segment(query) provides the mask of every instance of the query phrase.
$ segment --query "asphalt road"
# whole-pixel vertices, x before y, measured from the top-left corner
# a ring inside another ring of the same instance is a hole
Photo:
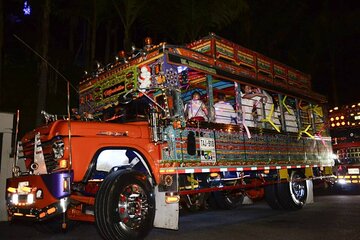
[[[305,206],[302,210],[290,212],[282,211],[275,211],[270,209],[265,202],[258,202],[253,205],[247,205],[231,211],[213,210],[209,210],[193,213],[183,213],[180,218],[180,228],[178,231],[159,229],[154,229],[145,240],[164,240],[193,239],[200,240],[225,239],[229,240],[242,239],[248,239],[255,240],[259,239],[276,240],[312,240],[316,239],[329,240],[360,240],[360,194],[319,194],[315,196],[315,203]],[[82,223],[76,226],[70,231],[66,233],[53,233],[44,228],[40,228],[33,224],[24,224],[0,222],[0,239],[9,239],[13,240],[22,239],[45,239],[64,240],[85,239],[100,240],[101,238],[94,224]]]

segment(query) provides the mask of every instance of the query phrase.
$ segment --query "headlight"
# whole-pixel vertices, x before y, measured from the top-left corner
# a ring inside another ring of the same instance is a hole
[[[340,184],[346,184],[346,180],[344,179],[339,179],[338,182]]]
[[[34,194],[29,194],[27,195],[27,199],[26,203],[29,204],[33,204],[34,202]]]
[[[19,195],[17,194],[13,194],[11,198],[11,200],[12,204],[17,205],[19,202]]]
[[[57,137],[55,138],[54,138],[52,146],[54,158],[56,160],[62,158],[64,155],[64,143],[61,137]]]

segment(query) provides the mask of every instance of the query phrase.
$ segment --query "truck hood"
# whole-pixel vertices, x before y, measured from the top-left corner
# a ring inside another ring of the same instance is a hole
[[[51,139],[56,136],[65,136],[69,135],[69,125],[70,127],[70,131],[72,136],[128,136],[134,138],[141,138],[139,137],[148,138],[149,136],[148,130],[149,124],[145,121],[140,122],[122,123],[91,122],[77,121],[70,121],[70,126],[68,120],[59,120],[46,125],[44,125],[26,133],[22,138],[22,142],[26,143],[33,140],[36,134],[40,133],[41,141],[47,141]]]

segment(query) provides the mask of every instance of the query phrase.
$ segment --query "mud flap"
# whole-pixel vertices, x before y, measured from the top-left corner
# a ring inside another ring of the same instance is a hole
[[[253,200],[248,197],[249,196],[244,196],[244,201],[243,199],[242,205],[252,205],[254,203]]]
[[[165,192],[159,192],[158,187],[157,185],[155,188],[155,195],[156,207],[154,223],[154,227],[167,229],[178,230],[179,216],[179,203],[175,203],[167,204],[165,201]]]
[[[313,183],[312,180],[306,180],[307,192],[306,204],[309,204],[314,203],[313,187]]]

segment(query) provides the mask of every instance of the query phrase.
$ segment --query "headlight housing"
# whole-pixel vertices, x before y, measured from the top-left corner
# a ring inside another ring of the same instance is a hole
[[[53,139],[52,147],[54,159],[57,160],[63,157],[64,155],[64,150],[65,148],[63,139],[59,136],[58,136]]]

